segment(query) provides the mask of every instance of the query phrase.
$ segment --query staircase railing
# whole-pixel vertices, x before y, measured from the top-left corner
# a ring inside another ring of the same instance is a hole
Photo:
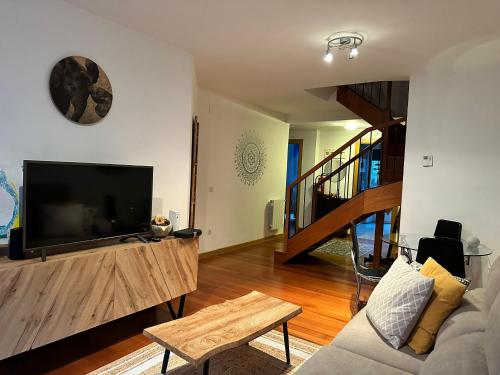
[[[399,125],[406,119],[398,119],[365,129],[293,182],[287,188],[285,214],[285,241],[312,224],[328,213],[346,202],[358,194],[368,189],[380,186],[381,182],[383,146],[383,139],[384,135],[390,127]]]
[[[349,89],[362,97],[369,102],[374,105],[381,110],[386,110],[390,109],[391,105],[392,82],[388,81],[380,81],[378,82],[374,82],[362,83],[347,85],[348,89]]]
[[[391,118],[406,117],[407,115],[408,104],[409,82],[407,81],[380,81],[376,82],[372,82],[352,84],[345,86],[349,91],[353,92],[380,110],[388,112]]]

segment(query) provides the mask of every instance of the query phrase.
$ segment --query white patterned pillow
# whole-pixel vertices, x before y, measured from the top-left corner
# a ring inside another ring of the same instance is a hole
[[[400,257],[398,257],[386,274],[380,281],[373,291],[368,301],[366,309],[368,318],[377,330],[394,348],[398,349],[405,343],[413,329],[426,305],[433,291],[434,280],[424,276],[415,270]]]

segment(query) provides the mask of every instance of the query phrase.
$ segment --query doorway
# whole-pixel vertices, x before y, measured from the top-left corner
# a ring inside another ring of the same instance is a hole
[[[286,188],[299,177],[302,175],[302,155],[303,139],[290,139],[288,144],[287,165]],[[297,219],[295,213],[299,212],[300,196],[300,191],[296,185],[290,195],[290,217],[289,224],[290,222],[289,231],[294,234],[297,231],[296,224]]]
[[[302,149],[303,139],[290,139],[288,145],[287,170],[287,176],[286,185],[287,187],[301,175],[302,153]]]

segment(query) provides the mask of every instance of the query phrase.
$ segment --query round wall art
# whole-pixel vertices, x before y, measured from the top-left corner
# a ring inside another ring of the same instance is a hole
[[[238,176],[242,182],[248,185],[254,185],[260,180],[264,172],[267,157],[264,143],[260,136],[253,131],[245,131],[239,139],[236,148],[234,156],[235,168]]]
[[[103,70],[94,62],[87,58],[79,56],[70,56],[59,61],[54,67],[50,76],[50,91],[54,104],[65,117],[74,122],[79,124],[86,125],[94,124],[106,116],[111,107],[113,97],[111,85],[108,78]]]

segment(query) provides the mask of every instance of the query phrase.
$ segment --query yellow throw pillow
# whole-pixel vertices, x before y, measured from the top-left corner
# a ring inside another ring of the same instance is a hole
[[[426,353],[434,344],[437,332],[444,321],[451,313],[455,309],[460,306],[466,287],[455,279],[450,273],[436,262],[433,258],[429,257],[422,267],[419,272],[423,275],[435,279],[433,291],[428,303],[409,338],[408,345],[418,354]]]

